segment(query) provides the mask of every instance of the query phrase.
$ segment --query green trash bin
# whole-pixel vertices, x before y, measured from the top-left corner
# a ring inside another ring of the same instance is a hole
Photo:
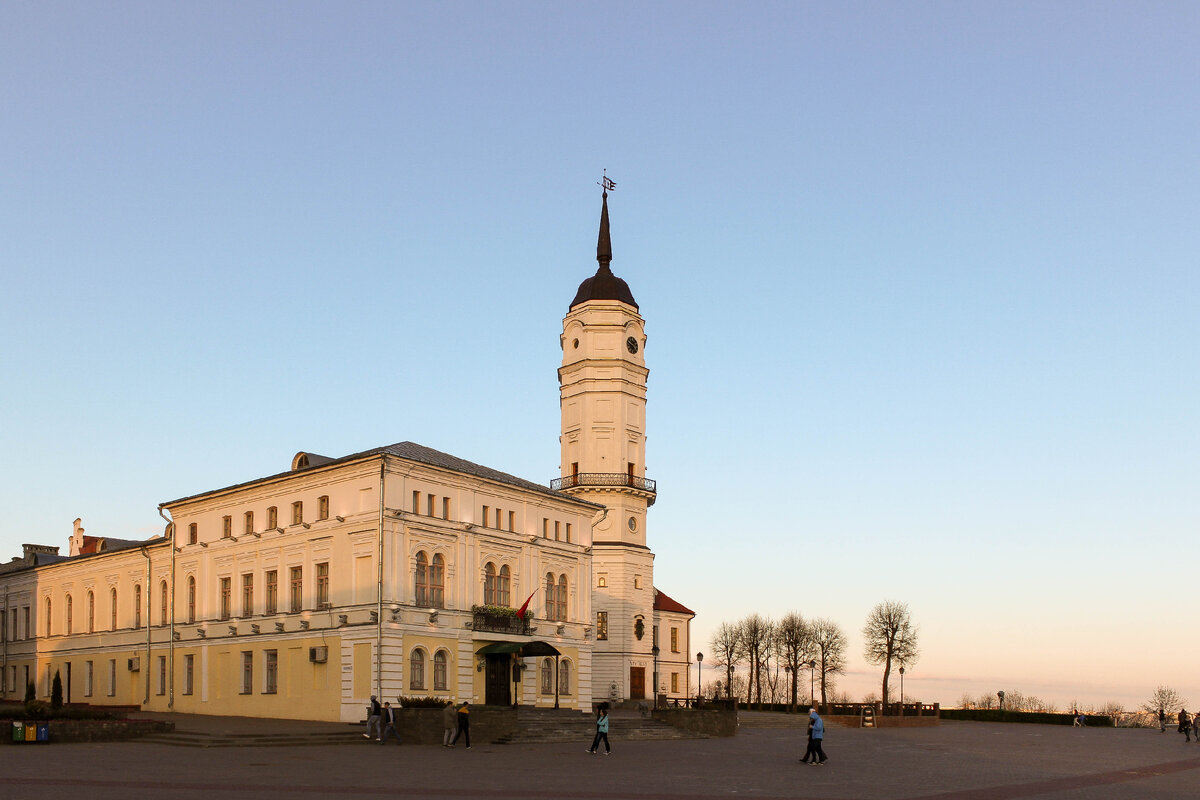
[[[12,721],[12,742],[24,742],[25,738],[24,727],[24,723],[20,721]]]

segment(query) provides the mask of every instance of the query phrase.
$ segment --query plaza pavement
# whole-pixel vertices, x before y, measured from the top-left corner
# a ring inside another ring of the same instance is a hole
[[[946,722],[937,727],[905,729],[829,729],[825,747],[831,761],[815,768],[797,763],[804,744],[802,727],[758,727],[769,720],[744,713],[742,730],[732,739],[630,742],[614,741],[613,756],[588,755],[585,741],[532,745],[475,744],[472,750],[363,742],[347,745],[202,749],[143,743],[21,745],[0,746],[0,798],[109,800],[167,796],[175,800],[329,797],[346,798],[581,798],[592,800],[675,800],[679,798],[879,798],[883,800],[998,800],[1002,798],[1044,798],[1051,800],[1200,797],[1200,744],[1184,744],[1180,735],[1140,729],[1108,729],[1018,724]]]

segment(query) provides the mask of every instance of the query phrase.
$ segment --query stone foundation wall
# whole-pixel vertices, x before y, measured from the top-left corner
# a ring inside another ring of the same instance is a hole
[[[700,708],[696,709],[680,708],[666,708],[652,711],[652,718],[683,730],[715,737],[730,737],[736,735],[738,724],[737,712],[735,708]]]
[[[152,720],[88,720],[52,719],[47,721],[31,720],[17,720],[33,723],[48,722],[49,743],[64,742],[102,742],[131,740],[150,733],[174,731],[174,723]],[[0,720],[0,744],[36,744],[31,742],[21,743],[12,742],[12,720]]]

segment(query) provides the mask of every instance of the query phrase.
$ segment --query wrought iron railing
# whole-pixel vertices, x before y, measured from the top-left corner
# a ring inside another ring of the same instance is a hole
[[[615,486],[628,487],[652,493],[656,493],[656,481],[624,473],[577,473],[567,476],[552,480],[550,484],[550,488],[557,491],[578,487],[597,486]]]
[[[523,619],[515,616],[490,614],[482,612],[475,612],[473,616],[472,630],[477,631],[483,631],[522,635],[530,635],[530,623],[528,618]]]

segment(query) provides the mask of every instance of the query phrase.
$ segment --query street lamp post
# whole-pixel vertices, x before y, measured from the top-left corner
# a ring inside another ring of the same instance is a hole
[[[702,697],[702,666],[704,655],[702,652],[698,652],[696,656],[698,667],[697,699],[697,706],[701,705]]]
[[[652,647],[652,652],[654,660],[653,677],[653,685],[652,687],[654,703],[654,708],[658,708],[658,657],[660,649],[656,643]]]
[[[816,661],[811,659],[807,666],[810,668],[810,699],[812,707],[816,707],[815,696],[815,673]]]
[[[900,715],[904,716],[904,681],[905,667],[902,663],[899,669],[901,688],[901,694]]]

